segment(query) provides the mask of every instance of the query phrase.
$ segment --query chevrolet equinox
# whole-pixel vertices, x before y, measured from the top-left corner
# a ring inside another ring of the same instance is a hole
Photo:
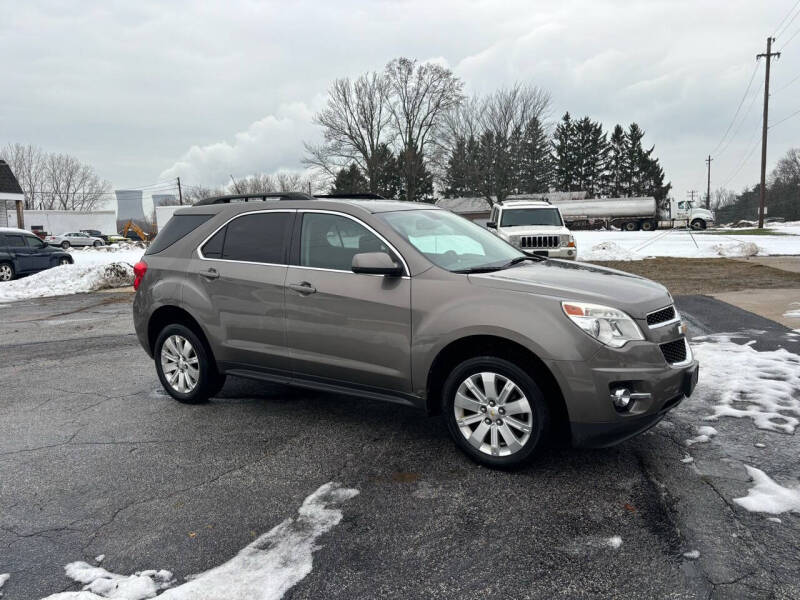
[[[456,445],[474,459],[491,467],[508,467],[528,460],[547,439],[567,435],[574,446],[609,446],[649,429],[694,390],[698,369],[670,294],[662,285],[640,277],[597,266],[528,255],[478,225],[432,205],[379,199],[314,197],[293,193],[255,197],[218,197],[177,211],[135,267],[134,323],[139,340],[153,360],[162,386],[177,401],[199,404],[217,393],[230,375],[408,404],[443,416]]]

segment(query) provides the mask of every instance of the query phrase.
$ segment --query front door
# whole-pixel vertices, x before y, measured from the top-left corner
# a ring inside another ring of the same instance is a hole
[[[39,238],[33,235],[25,235],[24,240],[30,255],[31,262],[34,270],[43,270],[49,268],[51,265],[52,254],[49,250],[49,246]]]
[[[190,292],[184,292],[184,299],[202,319],[212,338],[216,360],[225,363],[226,369],[240,368],[289,373],[290,361],[287,354],[284,307],[284,286],[287,268],[288,244],[295,212],[283,210],[246,213],[231,220],[201,246],[199,258],[190,262],[189,275],[192,282],[202,290],[201,300],[195,308]]]
[[[352,273],[352,257],[359,252],[386,252],[397,258],[396,252],[372,230],[356,219],[339,213],[306,211],[299,214],[303,221],[295,229],[295,250],[287,275],[286,301],[287,335],[293,371],[300,377],[335,383],[352,384],[401,392],[410,392],[410,330],[411,320],[410,299],[411,281],[407,276],[393,277]]]

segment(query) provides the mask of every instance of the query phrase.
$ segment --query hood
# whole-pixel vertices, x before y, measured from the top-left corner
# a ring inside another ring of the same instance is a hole
[[[635,318],[643,319],[648,313],[671,304],[673,300],[663,285],[644,278],[608,268],[577,262],[554,260],[546,260],[537,263],[527,262],[508,269],[489,273],[468,275],[470,282],[476,285],[556,297],[560,299],[590,302],[618,308]]]
[[[500,229],[505,233],[512,235],[526,235],[531,232],[535,232],[545,234],[570,234],[569,230],[564,226],[524,225],[520,226],[502,226]]]

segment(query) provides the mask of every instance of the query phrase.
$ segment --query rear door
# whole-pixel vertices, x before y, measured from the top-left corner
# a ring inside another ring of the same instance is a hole
[[[352,273],[352,257],[359,252],[387,252],[401,262],[399,255],[385,240],[359,220],[349,215],[328,211],[300,211],[295,229],[291,265],[288,270],[286,296],[287,337],[292,360],[292,371],[304,378],[410,393],[410,336],[411,314],[410,299],[411,281],[407,274],[402,277],[391,277]]]
[[[286,345],[284,287],[287,269],[288,243],[295,215],[295,210],[271,210],[240,214],[233,218],[209,237],[200,247],[196,259],[191,261],[188,274],[194,285],[202,290],[202,297],[208,301],[207,307],[198,309],[208,319],[204,324],[211,334],[217,361],[224,363],[226,369],[246,368],[288,373],[290,366]]]
[[[25,273],[35,271],[35,260],[32,251],[25,243],[23,234],[11,233],[6,233],[5,235],[7,250],[14,258],[15,263],[14,268],[17,273]]]

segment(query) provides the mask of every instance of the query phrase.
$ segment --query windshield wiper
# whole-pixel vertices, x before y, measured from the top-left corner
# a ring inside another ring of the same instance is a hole
[[[485,273],[497,271],[506,267],[504,266],[484,266],[482,267],[473,267],[459,270],[455,270],[451,272],[462,274],[468,274]]]
[[[530,256],[526,255],[524,256],[516,257],[501,267],[504,269],[511,267],[520,263],[524,261],[529,260],[536,262],[541,262],[545,258],[537,256]]]

